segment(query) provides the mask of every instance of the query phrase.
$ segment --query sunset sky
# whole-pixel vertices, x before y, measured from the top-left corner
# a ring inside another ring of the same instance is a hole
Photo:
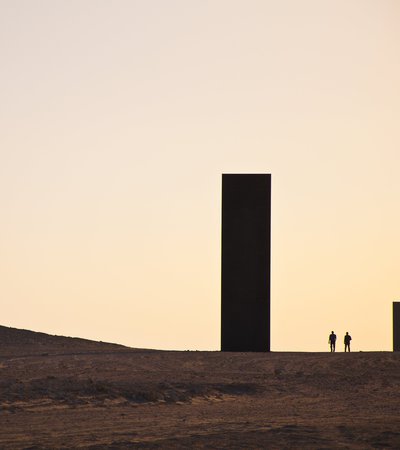
[[[400,299],[400,1],[393,0],[0,0],[0,285],[1,325],[119,343],[136,347],[167,349],[216,350],[220,348],[221,173],[272,173],[272,351],[328,351],[328,334],[334,329],[341,347],[346,330],[353,336],[353,350],[392,350],[392,302]]]

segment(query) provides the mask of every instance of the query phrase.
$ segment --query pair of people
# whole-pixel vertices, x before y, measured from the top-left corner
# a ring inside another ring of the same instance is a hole
[[[336,339],[337,337],[333,330],[329,336],[328,344],[329,343],[330,344],[330,348],[331,352],[335,352]],[[352,339],[348,332],[346,332],[346,334],[344,337],[345,353],[346,351],[350,352],[350,342]]]

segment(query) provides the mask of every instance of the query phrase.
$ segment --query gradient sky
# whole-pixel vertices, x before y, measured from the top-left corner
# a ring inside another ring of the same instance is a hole
[[[334,330],[341,341],[346,330],[353,336],[353,350],[392,350],[392,302],[400,299],[400,175],[400,3],[396,0],[238,0],[0,0],[0,297],[2,325],[150,348],[214,350],[220,348],[220,219],[222,173],[272,173],[272,350],[327,351],[329,331]]]

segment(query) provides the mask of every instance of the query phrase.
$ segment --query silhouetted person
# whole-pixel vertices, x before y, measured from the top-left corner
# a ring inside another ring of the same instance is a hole
[[[333,330],[329,336],[329,338],[328,343],[330,344],[330,348],[331,352],[335,352],[336,336],[336,335]]]
[[[344,337],[345,353],[346,351],[350,352],[350,342],[352,339],[350,335],[349,335],[347,331],[346,334]]]

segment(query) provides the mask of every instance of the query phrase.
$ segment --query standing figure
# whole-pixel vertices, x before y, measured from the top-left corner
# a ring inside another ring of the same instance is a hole
[[[328,344],[329,342],[330,346],[330,350],[331,352],[335,352],[336,335],[333,330],[329,336]]]
[[[346,332],[346,335],[344,337],[345,353],[346,351],[350,352],[350,342],[352,339],[348,332]]]

